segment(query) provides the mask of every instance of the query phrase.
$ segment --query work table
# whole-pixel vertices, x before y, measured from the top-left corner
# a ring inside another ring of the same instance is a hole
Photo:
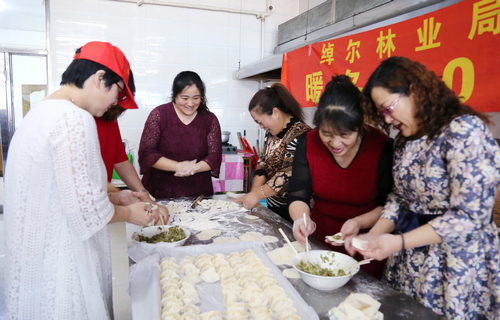
[[[338,306],[351,293],[366,293],[381,303],[380,311],[384,314],[384,319],[444,319],[409,296],[397,292],[361,269],[347,284],[336,290],[329,292],[319,291],[307,285],[300,279],[288,279],[302,297],[318,314],[321,319],[328,319],[327,312],[333,307]],[[212,227],[221,231],[220,236],[237,238],[246,232],[251,231],[277,237],[280,241],[273,243],[267,243],[263,244],[264,251],[270,251],[282,246],[286,243],[279,231],[280,227],[291,241],[294,241],[291,224],[270,210],[264,207],[252,208],[251,214],[261,218],[253,221],[244,217],[251,212],[240,211],[224,212],[211,216],[207,214],[205,223],[189,222],[189,214],[182,218],[182,214],[175,215],[171,218],[173,226],[177,224],[188,227],[192,226],[199,229],[204,225],[208,228]],[[187,240],[184,246],[195,245],[204,245],[213,243],[213,239],[203,241],[198,239],[195,235],[202,231],[191,228],[192,236]],[[309,239],[312,250],[331,250],[326,244],[320,243],[310,237]],[[137,229],[128,224],[127,229],[127,239],[130,239],[131,234]],[[287,265],[276,265],[281,270],[292,267]],[[226,196],[215,196],[212,198],[226,200]]]

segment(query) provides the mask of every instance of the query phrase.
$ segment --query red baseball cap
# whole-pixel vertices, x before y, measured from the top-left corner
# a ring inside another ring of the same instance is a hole
[[[103,42],[93,41],[95,42],[90,42],[81,47],[81,52],[74,55],[74,59],[84,59],[96,62],[110,69],[122,78],[124,83],[127,97],[123,101],[119,101],[119,105],[127,109],[139,109],[134,99],[134,97],[128,85],[130,73],[130,64],[122,52],[118,47],[112,45],[108,42]]]

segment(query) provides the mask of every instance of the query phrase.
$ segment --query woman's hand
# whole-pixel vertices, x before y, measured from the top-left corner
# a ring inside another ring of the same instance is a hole
[[[119,192],[117,192],[109,193],[109,198],[112,203],[116,205],[126,206],[139,202],[139,198],[140,194],[139,192],[134,192],[130,190],[123,190]]]
[[[154,217],[152,214],[152,209],[150,205],[146,203],[142,202],[138,202],[133,204],[126,207],[129,211],[128,214],[127,222],[138,225],[142,226],[148,224],[153,221]]]
[[[250,210],[253,208],[260,199],[259,198],[256,194],[255,192],[251,192],[247,194],[234,199],[235,202],[240,203],[244,205],[245,209]]]
[[[342,235],[340,239],[346,241],[347,238],[350,237],[356,236],[358,234],[361,227],[361,223],[355,218],[346,221],[343,225],[340,231]],[[343,243],[338,243],[334,241],[331,241],[326,238],[325,237],[325,242],[333,246],[342,246],[345,244]]]
[[[158,205],[157,212],[158,218],[154,220],[156,225],[158,223],[158,219],[161,223],[161,221],[159,218],[160,215],[162,216],[163,222],[165,225],[168,224],[169,219],[169,215],[167,207],[159,204],[156,205]]]
[[[359,251],[362,255],[366,251],[360,251],[353,247],[352,244],[352,240],[355,236],[350,236],[345,238],[345,241],[344,246],[347,252],[352,256],[353,256]],[[377,235],[368,233],[369,234],[365,234],[357,235],[356,234],[356,238],[368,241],[373,241],[378,237]]]
[[[316,223],[309,219],[307,219],[307,228],[304,223],[304,219],[302,218],[298,218],[300,219],[295,220],[293,224],[293,230],[294,238],[300,243],[304,245],[306,245],[306,240],[305,242],[306,237],[313,233],[316,229]]]
[[[385,234],[379,235],[367,234],[357,236],[357,238],[368,241],[370,241],[364,245],[365,250],[359,250],[353,247],[352,246],[352,236],[349,242],[350,250],[355,252],[357,251],[361,254],[366,258],[373,258],[379,261],[386,259],[389,256],[393,254],[402,250],[402,239],[400,235]],[[348,252],[352,255],[350,251],[348,249]]]
[[[188,161],[178,162],[176,166],[175,167],[175,171],[174,176],[181,177],[183,177],[193,175],[197,172],[197,166],[196,168],[197,163],[196,160],[190,160],[192,161]]]

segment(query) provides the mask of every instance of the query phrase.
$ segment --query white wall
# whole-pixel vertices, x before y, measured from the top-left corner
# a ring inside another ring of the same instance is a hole
[[[315,7],[322,3],[328,1],[326,0],[300,0],[299,7],[299,14],[301,14],[305,12],[310,9]]]
[[[247,111],[248,102],[259,88],[259,82],[252,80],[236,80],[235,73],[239,66],[244,66],[261,59],[261,21],[256,16],[154,5],[128,3],[105,0],[50,0],[50,55],[52,80],[50,92],[58,88],[62,72],[67,68],[76,49],[91,40],[108,41],[122,49],[131,64],[137,87],[136,99],[140,110],[128,110],[119,120],[122,138],[139,143],[144,124],[150,111],[157,106],[169,101],[172,81],[180,71],[191,70],[199,73],[207,88],[208,106],[218,117],[222,130],[232,131],[230,143],[237,146],[236,132],[246,130],[248,142],[254,146],[257,138],[258,128]],[[264,26],[264,56],[270,55],[277,44],[278,25],[297,15],[299,10],[299,0],[272,0],[272,14],[266,18]],[[243,10],[266,11],[266,0],[198,0],[183,2],[229,8],[240,8],[241,3]]]

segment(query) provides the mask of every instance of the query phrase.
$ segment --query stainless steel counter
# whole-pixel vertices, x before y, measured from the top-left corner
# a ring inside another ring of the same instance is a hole
[[[327,312],[333,307],[337,306],[351,293],[367,293],[382,304],[380,310],[384,315],[384,319],[445,319],[408,296],[397,292],[370,275],[361,270],[345,286],[330,292],[319,291],[307,285],[300,279],[288,279],[307,303],[315,309],[321,319],[328,319]],[[259,232],[265,235],[275,236],[280,240],[276,243],[267,243],[263,245],[265,251],[270,251],[283,246],[286,242],[277,229],[282,228],[290,241],[294,241],[291,224],[270,210],[264,207],[252,209],[252,213],[261,219],[251,220],[244,218],[249,212],[233,212],[221,213],[209,217],[210,220],[219,224],[220,236],[233,237],[238,237],[242,234],[249,231]],[[196,235],[201,230],[193,230],[193,235],[186,241],[185,245],[198,244],[212,244],[212,239],[204,241],[198,239]],[[311,249],[329,250],[328,246],[310,238]],[[277,265],[280,270],[292,267],[285,265]],[[212,198],[225,200],[226,196],[215,196]]]

